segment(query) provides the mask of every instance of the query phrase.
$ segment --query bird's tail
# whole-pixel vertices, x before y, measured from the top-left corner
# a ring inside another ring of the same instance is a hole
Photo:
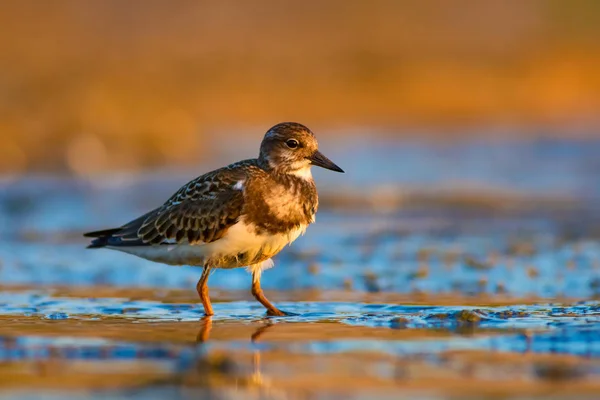
[[[105,247],[108,243],[108,241],[113,235],[121,230],[121,228],[115,228],[111,229],[84,233],[84,237],[94,238],[91,243],[86,248],[100,248]]]

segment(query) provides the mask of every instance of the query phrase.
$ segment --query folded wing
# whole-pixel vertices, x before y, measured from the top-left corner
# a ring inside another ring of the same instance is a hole
[[[209,243],[222,237],[229,228],[238,221],[244,205],[243,186],[239,183],[244,181],[246,175],[243,168],[225,168],[202,176],[186,184],[162,206],[118,228],[101,231],[86,233],[85,236],[95,238],[89,248],[105,247],[140,246],[182,243],[196,244]]]

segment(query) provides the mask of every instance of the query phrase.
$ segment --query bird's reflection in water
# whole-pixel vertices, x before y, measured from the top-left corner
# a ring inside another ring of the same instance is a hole
[[[261,354],[259,348],[254,348],[252,355],[252,360],[253,372],[248,378],[248,383],[258,386],[264,389],[271,389],[270,380],[263,375],[261,371]],[[200,328],[196,338],[196,343],[204,343],[209,340],[211,331],[213,326],[213,322],[212,317],[208,316],[202,318],[200,321]],[[251,343],[257,343],[264,334],[276,324],[267,319],[264,324],[257,329],[251,334],[250,339]]]
[[[267,320],[265,324],[257,329],[251,336],[251,339],[250,337],[252,343],[256,343],[261,336],[268,330],[274,326],[275,324],[269,320]]]
[[[200,321],[200,328],[196,338],[196,343],[203,343],[209,340],[211,331],[213,326],[213,322],[212,317],[208,316],[204,316]],[[250,337],[250,341],[255,344],[264,333],[275,325],[274,323],[269,320],[266,320],[264,325],[260,326],[254,331]]]
[[[212,328],[213,321],[211,316],[204,316],[200,321],[200,329],[197,335],[196,340],[197,343],[203,343],[207,341],[209,339]]]

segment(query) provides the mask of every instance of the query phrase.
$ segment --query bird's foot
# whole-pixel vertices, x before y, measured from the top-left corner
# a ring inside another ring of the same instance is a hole
[[[266,314],[268,315],[266,316],[279,317],[292,316],[299,315],[294,313],[284,311],[277,309],[268,309]]]

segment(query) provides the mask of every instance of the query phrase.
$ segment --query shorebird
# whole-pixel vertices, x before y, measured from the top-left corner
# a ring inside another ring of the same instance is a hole
[[[244,160],[202,175],[182,187],[161,206],[118,228],[87,233],[83,236],[95,238],[87,248],[107,248],[124,252],[152,261],[173,265],[190,265],[204,268],[196,288],[207,316],[214,315],[209,295],[208,278],[211,270],[245,267],[252,273],[252,294],[267,310],[267,315],[282,316],[287,314],[278,309],[265,297],[260,284],[262,271],[273,266],[271,258],[304,233],[308,225],[314,222],[318,206],[318,196],[311,172],[312,165],[339,172],[345,172],[320,152],[314,134],[303,124],[289,122],[275,125],[267,131],[262,141],[258,158]]]

